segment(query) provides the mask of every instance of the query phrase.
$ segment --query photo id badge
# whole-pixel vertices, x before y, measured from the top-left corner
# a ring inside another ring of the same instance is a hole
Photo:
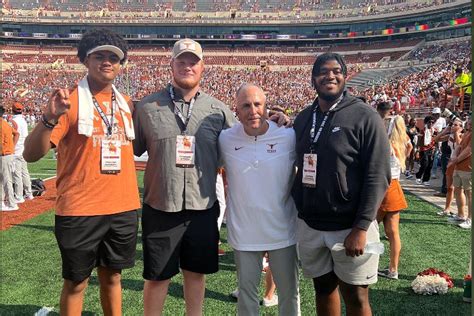
[[[121,168],[121,141],[117,140],[103,139],[101,142],[101,173],[112,174],[119,173]]]
[[[315,188],[316,186],[317,164],[317,154],[304,154],[303,168],[302,179],[303,186],[308,187]]]
[[[176,139],[176,166],[182,168],[190,168],[194,167],[195,145],[195,137],[187,135],[178,135]]]

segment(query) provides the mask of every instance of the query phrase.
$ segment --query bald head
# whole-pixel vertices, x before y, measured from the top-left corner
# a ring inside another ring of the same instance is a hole
[[[264,91],[258,86],[254,84],[248,83],[243,83],[238,89],[236,93],[236,99],[238,99],[240,94],[251,93],[258,93],[262,95],[266,102],[266,97]]]
[[[245,131],[248,135],[255,136],[265,133],[268,127],[268,123],[266,122],[267,116],[266,101],[266,97],[263,90],[259,87],[253,84],[246,83],[240,86],[236,94],[236,112],[239,119],[243,126]]]

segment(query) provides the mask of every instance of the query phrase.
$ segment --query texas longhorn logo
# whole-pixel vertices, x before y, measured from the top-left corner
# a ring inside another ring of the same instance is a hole
[[[266,146],[267,144],[267,153],[275,153],[276,151],[277,150],[273,148],[278,144],[276,143],[272,144],[268,144],[267,142]]]
[[[180,49],[183,50],[187,49],[195,51],[196,50],[195,45],[195,43],[189,42],[191,43],[183,42],[181,43],[180,44]]]

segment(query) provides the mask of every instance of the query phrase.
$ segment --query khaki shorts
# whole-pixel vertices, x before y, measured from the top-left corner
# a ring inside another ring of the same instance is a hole
[[[348,284],[355,285],[367,285],[376,283],[379,259],[379,255],[371,254],[366,254],[356,257],[346,256],[345,251],[332,251],[331,248],[337,243],[343,243],[346,236],[350,233],[351,229],[335,231],[322,231],[316,230],[310,227],[302,220],[297,218],[297,230],[298,248],[304,276],[310,278],[314,278],[319,277],[333,271],[337,275],[339,279]],[[367,242],[379,242],[379,231],[377,222],[374,220],[367,231]]]
[[[471,173],[472,172],[466,171],[455,170],[453,176],[453,186],[457,188],[462,188],[463,190],[470,191],[472,186],[472,182]]]

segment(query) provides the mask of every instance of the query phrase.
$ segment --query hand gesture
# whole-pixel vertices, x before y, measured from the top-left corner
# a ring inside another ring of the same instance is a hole
[[[48,102],[47,108],[44,114],[48,121],[52,120],[57,121],[59,117],[68,111],[70,107],[69,93],[69,89],[55,89],[52,94]]]

